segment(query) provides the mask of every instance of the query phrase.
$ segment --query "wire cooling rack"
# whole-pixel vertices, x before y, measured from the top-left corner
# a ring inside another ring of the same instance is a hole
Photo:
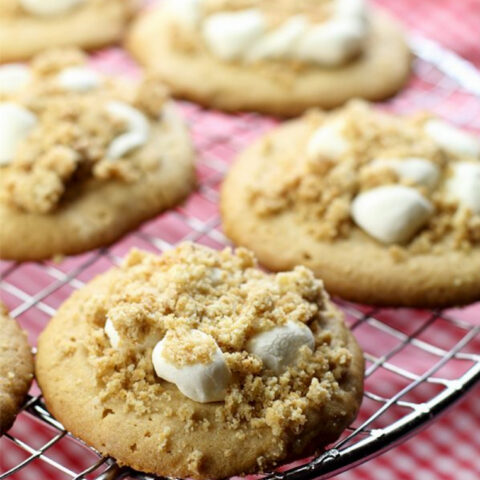
[[[280,480],[300,480],[329,477],[377,455],[409,437],[451,405],[480,380],[480,336],[479,305],[460,310],[432,311],[392,310],[361,306],[337,300],[365,352],[367,366],[365,395],[359,417],[337,442],[319,456],[285,466],[266,478]],[[60,262],[24,263],[1,262],[1,294],[12,313],[29,333],[32,344],[48,319],[73,290],[79,288],[96,274],[115,264],[133,246],[159,252],[169,249],[182,240],[196,241],[217,248],[228,244],[221,231],[217,206],[219,185],[234,155],[257,137],[274,125],[275,121],[253,114],[232,116],[206,111],[190,104],[181,104],[192,129],[198,152],[199,187],[186,204],[157,218],[112,247],[92,252]],[[70,435],[47,411],[35,384],[14,427],[0,439],[0,479],[18,480],[63,479],[111,480],[125,478],[150,480],[154,477],[117,466],[113,459],[105,458]],[[412,38],[411,44],[416,57],[414,75],[408,87],[385,107],[401,113],[420,108],[432,110],[458,124],[480,130],[480,78],[475,69],[452,53],[423,38]],[[111,51],[104,57],[104,67],[115,71],[115,64],[125,62],[120,51]]]

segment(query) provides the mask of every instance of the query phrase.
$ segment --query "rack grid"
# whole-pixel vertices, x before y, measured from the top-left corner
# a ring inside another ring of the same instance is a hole
[[[312,478],[327,478],[374,457],[404,440],[438,416],[480,381],[480,323],[474,306],[459,310],[416,311],[405,309],[383,309],[358,305],[336,299],[364,350],[367,365],[364,401],[357,420],[336,443],[319,455],[281,468],[265,477],[274,480],[304,480]],[[113,246],[58,262],[26,263],[0,262],[0,291],[12,314],[29,333],[32,344],[36,344],[36,337],[62,301],[96,274],[119,262],[124,253],[133,246],[161,253],[186,239],[218,248],[229,244],[222,233],[217,206],[219,185],[233,157],[254,139],[275,125],[277,121],[254,114],[227,115],[204,110],[191,104],[180,103],[190,125],[197,149],[199,186],[186,204],[151,221]],[[39,479],[37,472],[41,471],[45,478],[84,480],[110,480],[128,478],[151,480],[155,477],[117,466],[113,459],[105,458],[72,436],[47,411],[38,388],[34,385],[14,427],[0,439],[0,479],[19,480]],[[381,106],[399,112],[408,112],[418,108],[430,110],[462,126],[480,131],[480,75],[471,65],[432,41],[414,36],[410,44],[416,56],[412,80],[404,92]],[[124,55],[118,50],[114,55]]]

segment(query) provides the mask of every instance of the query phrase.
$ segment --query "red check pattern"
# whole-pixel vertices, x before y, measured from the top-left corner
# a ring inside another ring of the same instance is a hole
[[[0,269],[3,279],[0,289],[2,299],[29,334],[34,346],[38,335],[56,309],[72,291],[108,267],[133,246],[156,251],[188,238],[218,248],[225,243],[219,224],[217,207],[219,183],[235,154],[275,124],[273,120],[250,114],[231,116],[216,112],[205,112],[192,105],[182,104],[183,111],[190,124],[199,155],[198,173],[200,188],[185,205],[150,222],[105,252],[92,252],[57,263],[27,264],[18,265],[0,261]],[[354,428],[377,412],[382,401],[404,391],[412,381],[432,368],[444,354],[464,340],[472,325],[480,326],[480,305],[444,312],[440,317],[424,311],[392,310],[371,311],[363,307],[343,304],[348,321],[367,354],[366,396]],[[344,480],[479,480],[480,473],[480,386],[476,387],[462,402],[428,428],[400,446],[379,457],[335,477]],[[84,478],[93,479],[107,466],[101,463],[96,470],[97,455],[53,425],[48,426],[38,419],[38,414],[22,413],[9,433],[0,439],[0,478],[9,470],[26,462],[25,467],[10,475],[8,480],[55,480],[72,479],[87,468],[92,470]],[[375,0],[377,4],[399,18],[410,32],[430,38],[458,53],[480,67],[480,0]],[[415,67],[416,73],[406,90],[384,106],[402,112],[422,108],[429,108],[459,124],[480,132],[480,99],[457,90],[454,83],[424,62],[418,61]],[[369,427],[376,430],[390,425],[404,415],[409,405],[420,405],[441,392],[449,380],[457,379],[471,367],[470,354],[480,355],[480,339],[478,335],[462,346],[459,353],[426,381],[401,396],[402,401],[379,416]],[[91,61],[101,70],[128,75],[138,74],[135,64],[118,48],[95,53]],[[358,312],[367,312],[372,315],[358,319]],[[30,394],[39,395],[35,385]]]

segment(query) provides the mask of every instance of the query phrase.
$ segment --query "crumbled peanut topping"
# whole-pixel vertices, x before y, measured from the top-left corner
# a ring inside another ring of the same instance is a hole
[[[411,253],[427,253],[434,247],[468,249],[479,242],[478,231],[479,216],[475,215],[445,194],[444,187],[451,173],[450,164],[465,159],[444,151],[424,133],[424,124],[433,117],[424,113],[409,117],[396,116],[374,110],[365,102],[353,101],[334,113],[309,112],[305,115],[302,126],[297,128],[297,138],[288,149],[279,147],[279,142],[267,136],[262,147],[268,163],[259,162],[257,175],[248,192],[250,204],[258,216],[265,217],[279,215],[287,211],[295,211],[300,222],[307,225],[310,233],[319,240],[330,241],[341,238],[348,238],[354,228],[350,215],[351,202],[360,192],[376,187],[389,184],[402,184],[417,189],[434,204],[435,212],[426,227],[405,247],[399,247],[392,251],[397,261],[406,256],[399,254],[399,248]],[[431,191],[399,177],[392,168],[373,166],[371,162],[377,158],[401,158],[420,157],[430,161],[438,167],[441,173],[441,179],[437,188]],[[314,132],[322,125],[338,119],[344,121],[341,134],[348,142],[348,149],[336,160],[320,156],[312,157],[307,156],[307,146]]]
[[[126,123],[110,114],[105,106],[112,101],[120,101],[131,105],[145,114],[153,121],[159,120],[168,93],[155,77],[147,77],[138,87],[105,77],[99,87],[86,92],[68,91],[58,85],[57,74],[66,68],[85,65],[86,55],[75,49],[49,51],[37,57],[32,63],[33,80],[28,86],[8,99],[32,112],[37,118],[37,124],[19,147],[12,162],[6,170],[1,196],[11,206],[28,212],[45,214],[54,211],[62,200],[67,190],[92,178],[100,181],[117,180],[125,182],[133,182],[139,179],[146,169],[141,159],[129,153],[117,160],[107,158],[108,147],[114,139],[126,131]]]
[[[135,250],[130,253],[121,267],[115,271],[107,288],[101,289],[83,306],[90,333],[81,346],[89,351],[89,361],[95,368],[97,381],[102,390],[101,400],[105,402],[111,397],[124,399],[126,409],[145,414],[165,408],[171,398],[167,383],[155,376],[151,359],[152,348],[166,335],[176,337],[181,345],[177,352],[170,352],[176,362],[191,362],[205,359],[205,349],[182,348],[181,337],[195,328],[212,336],[222,351],[233,378],[224,403],[219,403],[215,414],[218,422],[226,422],[241,435],[246,424],[254,430],[269,427],[279,440],[279,456],[283,449],[282,436],[288,432],[300,432],[307,419],[308,411],[322,408],[339,390],[338,384],[348,371],[352,355],[340,340],[333,346],[331,332],[322,328],[323,323],[337,316],[330,303],[321,283],[305,267],[297,267],[294,271],[272,275],[259,270],[251,253],[244,249],[216,251],[187,242],[160,257]],[[256,333],[284,323],[289,320],[307,324],[315,337],[316,345],[314,351],[307,347],[300,348],[298,363],[279,376],[273,376],[263,369],[261,359],[245,351],[246,343]],[[172,416],[179,417],[187,429],[210,429],[210,423],[195,415],[193,402],[186,401],[181,407],[168,413]],[[113,350],[103,330],[107,316],[122,339],[122,348]],[[178,358],[185,352],[186,359]]]

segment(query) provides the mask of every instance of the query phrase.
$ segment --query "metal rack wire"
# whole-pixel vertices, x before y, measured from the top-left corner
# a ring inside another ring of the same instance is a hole
[[[365,398],[358,420],[332,447],[316,457],[265,476],[269,479],[294,480],[329,477],[377,455],[409,437],[451,405],[480,380],[480,332],[480,327],[463,320],[456,311],[415,312],[415,321],[411,323],[412,310],[388,310],[361,306],[337,300],[364,349],[367,363]],[[234,154],[275,123],[255,114],[228,116],[185,104],[184,109],[191,126],[199,154],[199,188],[186,205],[167,213],[133,233],[116,245],[57,263],[45,262],[40,264],[0,262],[1,279],[0,290],[11,312],[30,333],[32,342],[61,302],[75,289],[79,288],[97,272],[117,263],[131,245],[159,252],[168,249],[183,240],[198,241],[218,248],[228,243],[222,233],[217,209],[218,187]],[[52,472],[50,478],[111,480],[125,478],[150,480],[154,477],[117,466],[113,459],[105,458],[70,435],[47,411],[38,388],[34,387],[13,429],[0,439],[1,463],[0,479],[19,480],[37,479],[35,465]],[[469,64],[430,41],[413,37],[411,44],[416,57],[414,77],[407,90],[385,105],[397,111],[427,108],[447,117],[459,124],[480,130],[480,76]],[[68,467],[62,463],[66,451],[76,468]],[[380,387],[386,382],[390,392],[386,395]],[[28,435],[31,428],[35,428],[36,436]],[[211,127],[215,123],[223,125],[221,129]],[[377,342],[367,341],[374,334]]]

